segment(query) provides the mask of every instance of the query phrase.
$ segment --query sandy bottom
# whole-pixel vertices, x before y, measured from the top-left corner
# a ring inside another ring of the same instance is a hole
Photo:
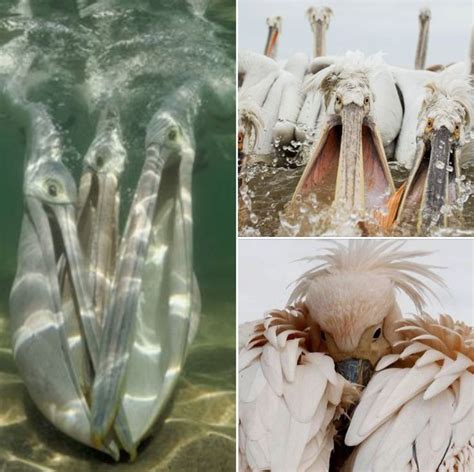
[[[125,458],[118,464],[100,453],[81,445],[58,432],[39,412],[31,401],[24,385],[17,373],[12,357],[5,305],[0,306],[0,471],[20,471],[122,471],[230,471],[235,469],[235,307],[232,293],[225,291],[214,293],[202,290],[205,294],[200,327],[196,340],[190,350],[185,368],[174,396],[167,409],[166,417],[158,422],[151,436],[141,444],[137,460],[132,464]]]

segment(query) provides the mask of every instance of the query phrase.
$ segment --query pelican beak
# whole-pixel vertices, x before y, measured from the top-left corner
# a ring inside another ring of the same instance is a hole
[[[110,279],[113,274],[116,252],[117,225],[119,198],[118,193],[118,178],[112,173],[86,171],[81,178],[79,192],[80,208],[79,227],[82,231],[82,226],[89,227],[92,231],[81,241],[87,240],[87,248],[91,286],[92,301],[96,311],[96,316],[100,319],[104,309],[110,287]]]
[[[98,349],[95,327],[95,319],[85,272],[82,252],[77,235],[77,230],[75,220],[75,208],[73,204],[53,205],[43,204],[34,197],[26,197],[26,203],[38,236],[41,249],[46,266],[46,270],[50,287],[58,287],[58,274],[57,261],[61,250],[61,246],[55,250],[55,245],[61,243],[65,253],[71,278],[76,301],[85,333],[87,347],[91,356],[97,355]],[[61,294],[57,293],[58,300]]]
[[[345,379],[354,384],[366,386],[373,375],[374,369],[372,365],[368,360],[364,359],[360,359],[350,358],[335,363],[335,367],[337,372],[342,375]]]
[[[315,193],[319,201],[323,203],[346,207],[351,210],[373,210],[385,207],[388,199],[395,189],[384,151],[382,141],[377,127],[371,118],[364,115],[364,108],[354,104],[350,104],[343,107],[340,116],[334,115],[329,118],[320,135],[293,196],[293,201],[297,195],[303,195],[309,193]]]
[[[122,388],[134,333],[134,322],[140,299],[142,275],[149,244],[153,218],[156,209],[159,189],[165,161],[160,155],[159,149],[154,146],[147,150],[147,156],[131,207],[121,245],[119,258],[114,273],[114,281],[106,308],[99,360],[99,368],[94,381],[92,396],[92,424],[95,442],[101,443],[112,426],[121,402]],[[132,448],[131,443],[126,449]]]
[[[77,234],[75,207],[71,204],[67,205],[52,205],[50,206],[58,226],[62,240],[74,291],[75,297],[79,310],[83,326],[86,332],[85,335],[89,351],[92,358],[96,357],[98,353],[97,334],[95,330],[96,322],[91,300],[89,284],[86,275],[84,258]]]
[[[442,207],[454,201],[459,190],[455,180],[460,177],[460,150],[451,141],[451,134],[447,128],[443,126],[433,132],[430,141],[419,141],[415,162],[407,182],[405,192],[398,213],[397,221],[415,221],[418,233],[424,228],[432,226],[447,226],[449,221],[446,213],[442,214]]]
[[[277,42],[279,34],[278,28],[274,26],[270,26],[272,27],[269,27],[269,31],[266,45],[264,55],[270,57],[274,57],[275,53],[275,46]]]

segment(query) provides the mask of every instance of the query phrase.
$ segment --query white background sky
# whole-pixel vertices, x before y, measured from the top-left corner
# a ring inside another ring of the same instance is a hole
[[[312,266],[306,262],[292,262],[303,257],[313,256],[331,244],[330,240],[318,239],[276,239],[239,239],[238,290],[238,304],[239,324],[261,318],[266,311],[273,308],[284,308],[292,290],[287,286]],[[430,264],[445,267],[437,271],[445,280],[450,292],[435,288],[443,304],[431,300],[428,306],[427,312],[435,316],[443,312],[474,326],[474,307],[473,296],[474,274],[474,240],[466,239],[408,239],[405,244],[405,249],[412,250],[433,251],[432,255],[416,259]],[[398,298],[403,314],[415,313],[413,305],[403,294]]]
[[[468,55],[470,35],[473,19],[473,0],[321,0],[317,1],[305,0],[238,0],[238,9],[239,47],[262,53],[265,45],[268,30],[266,24],[266,17],[279,15],[283,17],[282,33],[280,39],[277,59],[285,59],[297,52],[304,52],[311,56],[313,44],[312,33],[305,12],[309,6],[327,5],[333,10],[333,14],[327,36],[327,54],[338,55],[357,48],[368,55],[381,51],[386,52],[385,61],[393,65],[413,68],[418,34],[418,13],[421,6],[430,6],[432,14],[427,57],[427,65],[438,63],[447,63],[466,60]]]

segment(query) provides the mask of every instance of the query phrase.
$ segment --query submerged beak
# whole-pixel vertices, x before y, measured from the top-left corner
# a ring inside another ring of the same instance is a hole
[[[455,180],[460,177],[460,164],[459,160],[460,154],[459,150],[453,147],[450,141],[451,136],[449,131],[445,126],[433,132],[430,143],[420,142],[418,146],[415,163],[406,184],[406,188],[398,211],[397,222],[406,221],[415,221],[418,233],[425,227],[448,225],[448,214],[442,214],[442,207],[455,200],[458,190]]]
[[[118,180],[116,176],[110,173],[97,173],[85,172],[81,179],[80,189],[82,208],[80,222],[85,224],[85,219],[94,218],[87,223],[92,225],[91,234],[87,235],[88,241],[89,276],[93,303],[98,319],[102,317],[109,290],[115,262],[117,240],[118,198]],[[92,214],[86,215],[89,210]]]
[[[86,275],[84,258],[77,234],[77,229],[75,219],[75,209],[73,205],[50,205],[58,225],[63,242],[74,291],[75,297],[77,302],[89,352],[94,365],[98,357],[98,349],[97,324],[92,306],[90,291]]]
[[[366,386],[373,375],[374,369],[372,365],[368,360],[364,359],[360,359],[350,358],[335,363],[335,367],[337,372],[342,375],[345,379],[352,383],[361,385]]]
[[[395,189],[386,158],[380,134],[374,122],[365,115],[363,108],[354,104],[344,106],[340,116],[334,115],[329,118],[322,132],[300,180],[293,196],[293,202],[297,196],[312,192],[316,194],[319,201],[339,207],[345,207],[351,210],[374,210],[384,208],[388,199]]]

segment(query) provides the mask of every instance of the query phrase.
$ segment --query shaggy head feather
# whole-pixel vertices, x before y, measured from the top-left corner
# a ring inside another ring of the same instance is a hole
[[[391,313],[398,312],[396,297],[397,289],[405,292],[414,304],[418,312],[422,311],[428,295],[437,296],[424,281],[430,280],[444,287],[442,279],[432,271],[433,267],[413,261],[414,258],[425,256],[427,252],[401,250],[403,243],[363,241],[349,241],[348,247],[336,242],[324,255],[306,259],[310,261],[319,261],[318,265],[301,276],[295,283],[295,287],[289,299],[290,304],[304,302],[307,306],[313,319],[324,330],[331,333],[339,347],[345,351],[350,351],[356,347],[363,332],[368,328],[384,321]]]

